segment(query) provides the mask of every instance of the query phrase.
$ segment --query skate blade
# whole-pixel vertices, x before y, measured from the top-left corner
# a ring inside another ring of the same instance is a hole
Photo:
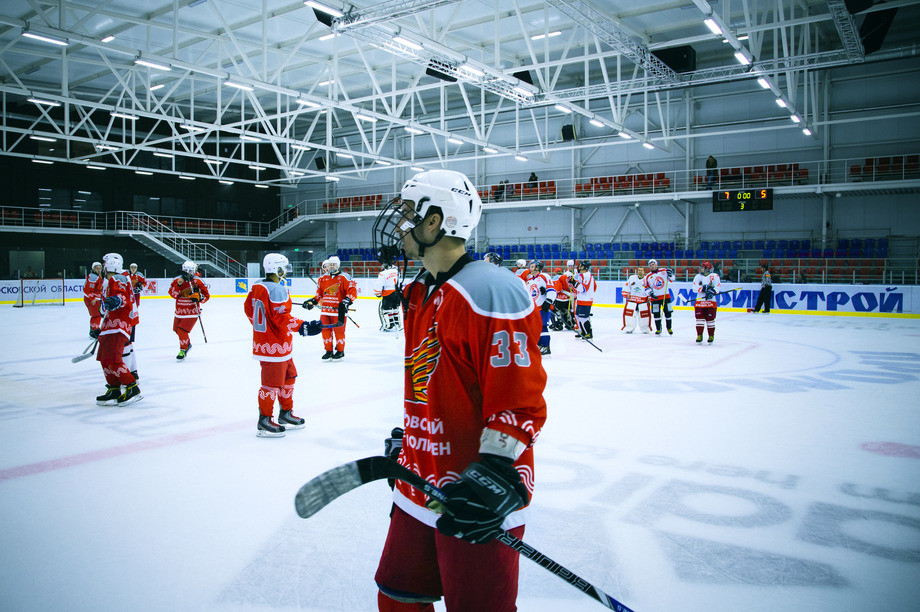
[[[116,404],[119,406],[125,406],[133,404],[143,399],[144,395],[137,395],[123,402]]]
[[[305,424],[291,424],[284,422],[286,423],[280,423],[285,427],[285,431],[305,429]]]
[[[257,430],[257,437],[264,438],[280,438],[285,436],[285,432],[271,432],[263,430]]]
[[[113,406],[117,404],[117,399],[113,400],[111,400],[101,401],[97,400],[96,403],[99,406]]]

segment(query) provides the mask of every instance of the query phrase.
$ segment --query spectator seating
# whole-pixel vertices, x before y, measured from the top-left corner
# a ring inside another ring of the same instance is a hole
[[[536,199],[551,199],[556,197],[557,188],[554,180],[549,181],[537,181],[534,187],[531,182],[515,183],[510,183],[499,185],[492,185],[488,193],[480,192],[480,197],[485,201],[516,201]]]
[[[791,185],[807,183],[809,178],[809,169],[800,167],[798,162],[789,164],[720,168],[716,179],[713,183],[712,188],[717,189],[732,187],[768,187],[776,185]],[[694,176],[694,183],[697,190],[707,189],[705,174]]]
[[[908,155],[904,156],[865,158],[865,165],[850,165],[848,177],[850,181],[863,181],[896,180],[920,177],[920,155]]]
[[[375,195],[353,196],[340,197],[332,202],[326,202],[322,204],[322,213],[332,213],[373,210],[382,208],[383,202],[383,194]]]
[[[665,176],[665,172],[655,174],[635,174],[592,178],[586,183],[576,183],[574,187],[574,193],[576,197],[592,197],[636,193],[650,193],[666,191],[671,191],[671,179]]]

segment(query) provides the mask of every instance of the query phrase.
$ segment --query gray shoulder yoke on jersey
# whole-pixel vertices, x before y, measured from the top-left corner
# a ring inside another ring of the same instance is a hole
[[[287,301],[289,295],[286,287],[278,282],[263,280],[256,283],[263,285],[268,292],[270,300],[275,303],[282,303]]]
[[[533,311],[534,306],[533,301],[520,279],[508,270],[484,261],[473,261],[465,266],[445,283],[452,286],[465,297],[474,311],[482,315],[510,319],[523,318]]]

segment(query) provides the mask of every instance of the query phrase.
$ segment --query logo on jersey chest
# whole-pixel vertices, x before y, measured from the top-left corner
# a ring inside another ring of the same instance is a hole
[[[429,329],[426,338],[417,346],[413,350],[411,355],[406,357],[405,366],[412,380],[410,400],[427,404],[427,388],[430,377],[436,367],[440,354],[440,344],[436,335],[437,324],[433,324]]]

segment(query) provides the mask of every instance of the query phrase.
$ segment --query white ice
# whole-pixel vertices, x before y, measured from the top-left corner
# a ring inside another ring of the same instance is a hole
[[[691,310],[676,311],[673,338],[621,333],[619,308],[595,308],[595,349],[567,332],[552,333],[552,355],[545,359],[549,418],[536,447],[537,486],[524,541],[639,612],[682,610],[759,611],[919,610],[920,595],[920,319],[720,312],[715,344],[696,345]],[[303,483],[328,468],[382,451],[384,437],[401,422],[401,340],[379,331],[375,300],[359,300],[342,363],[322,363],[318,338],[297,338],[295,406],[309,426],[279,439],[256,438],[258,364],[250,358],[250,329],[240,298],[213,298],[203,313],[207,344],[196,327],[186,363],[177,363],[171,299],[144,299],[137,342],[143,401],[124,409],[94,405],[104,381],[97,361],[70,362],[87,344],[88,316],[82,304],[0,309],[0,554],[0,611],[375,611],[374,572],[387,528],[390,492],[385,482],[373,482],[338,499],[308,521],[296,517],[292,497]],[[532,562],[522,559],[518,606],[522,612],[601,611],[601,605]]]

